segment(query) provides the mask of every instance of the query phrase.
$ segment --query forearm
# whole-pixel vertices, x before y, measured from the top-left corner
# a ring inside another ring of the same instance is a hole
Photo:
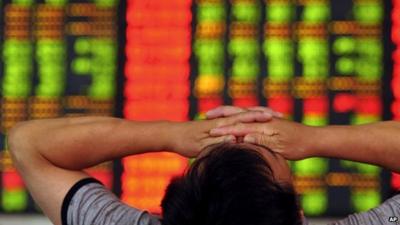
[[[313,156],[331,157],[362,162],[378,165],[389,169],[398,172],[400,171],[400,165],[399,161],[400,157],[400,122],[388,121],[390,122],[384,122],[355,126],[329,126],[321,128],[315,128],[315,135],[313,138],[313,142],[310,148],[313,152]]]
[[[12,130],[10,139],[13,145],[18,145],[18,148],[23,150],[25,154],[39,154],[56,166],[68,169],[78,170],[92,166],[105,161],[129,155],[158,150],[164,150],[168,147],[167,126],[168,122],[135,122],[116,118],[96,117],[84,117],[82,118],[70,118],[39,120],[31,121],[22,123]]]

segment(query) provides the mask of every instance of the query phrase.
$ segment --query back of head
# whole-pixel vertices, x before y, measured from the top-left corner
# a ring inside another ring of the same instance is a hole
[[[163,214],[162,225],[296,225],[301,224],[301,220],[294,190],[290,186],[278,184],[274,179],[271,169],[262,155],[254,150],[231,144],[225,144],[216,147],[205,156],[195,161],[183,177],[174,178],[168,186],[162,204]]]

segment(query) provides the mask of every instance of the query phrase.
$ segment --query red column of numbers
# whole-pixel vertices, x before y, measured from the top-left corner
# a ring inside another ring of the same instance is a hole
[[[187,120],[189,107],[188,98],[190,90],[189,74],[190,68],[189,64],[191,32],[191,0],[178,0],[160,1],[154,0],[130,0],[127,4],[127,16],[126,45],[125,49],[126,57],[125,73],[126,79],[124,93],[126,101],[124,105],[124,116],[129,119],[143,121],[164,119],[176,121],[182,121]],[[137,156],[133,156],[123,159],[124,171],[122,175],[122,200],[131,205],[156,213],[160,213],[159,205],[165,189],[171,177],[182,173],[188,163],[187,159],[168,153],[153,153]]]

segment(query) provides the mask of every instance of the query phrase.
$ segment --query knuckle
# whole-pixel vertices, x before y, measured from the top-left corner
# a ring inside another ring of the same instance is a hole
[[[250,113],[248,114],[254,116],[259,116],[264,114],[264,112],[262,111],[256,110],[258,111],[253,111]]]
[[[235,129],[243,129],[244,128],[244,124],[240,122],[236,122],[238,123],[234,123],[236,124],[232,127]]]
[[[215,122],[216,127],[220,127],[222,123],[222,120],[221,119],[217,119]]]
[[[265,111],[264,112],[270,113],[274,113],[274,111],[268,108],[267,108],[263,110]]]
[[[204,148],[208,145],[206,141],[204,140],[200,140],[198,143],[199,149],[203,149]]]
[[[267,144],[267,138],[263,135],[257,135],[254,137],[255,139],[256,144],[263,145],[267,146],[268,142]]]
[[[216,108],[218,110],[222,112],[224,112],[226,110],[227,106],[220,106]]]
[[[246,112],[241,112],[240,115],[239,113],[235,119],[236,121],[240,121],[245,120],[249,118],[254,117],[254,113],[253,115],[254,112],[244,111]]]
[[[231,106],[221,106],[220,109],[224,115],[225,114],[226,114],[235,109],[235,107]]]
[[[218,119],[216,122],[216,126],[219,127],[225,126],[226,122],[227,124],[226,120],[228,119]]]
[[[271,146],[272,142],[271,144],[271,139],[265,135],[257,135],[258,139],[257,137],[256,140],[257,144],[263,145],[267,147],[273,147]]]

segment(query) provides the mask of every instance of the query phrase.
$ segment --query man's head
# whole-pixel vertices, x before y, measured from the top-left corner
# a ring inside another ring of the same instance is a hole
[[[283,159],[263,148],[247,144],[224,144],[210,148],[194,162],[184,176],[173,179],[167,189],[162,203],[163,215],[163,225],[295,225],[302,224],[295,194],[290,179],[289,169]]]

